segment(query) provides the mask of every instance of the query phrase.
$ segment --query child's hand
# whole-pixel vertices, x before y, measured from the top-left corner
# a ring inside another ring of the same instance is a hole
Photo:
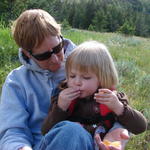
[[[116,94],[116,91],[112,91],[108,89],[99,89],[99,92],[97,93],[95,93],[94,100],[95,98],[96,102],[103,104],[104,104],[110,109],[117,115],[121,115],[123,111],[123,105],[119,100]]]
[[[74,88],[70,87],[71,88],[67,88],[60,92],[58,99],[58,105],[62,110],[66,111],[71,103],[72,101],[73,100],[79,97],[80,96],[80,92],[79,88],[75,87]]]

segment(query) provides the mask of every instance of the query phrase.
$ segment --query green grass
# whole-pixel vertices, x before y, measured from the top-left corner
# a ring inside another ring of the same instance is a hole
[[[16,68],[20,64],[18,60],[18,48],[13,39],[12,40],[12,36],[9,28],[4,28],[4,27],[0,25],[0,90],[5,79],[7,74],[14,68]]]
[[[104,33],[92,32],[81,30],[71,29],[63,32],[64,37],[71,39],[74,43],[79,44],[84,41],[89,40],[96,40],[103,43],[107,45],[115,61],[119,74],[120,80],[120,84],[118,85],[118,89],[125,92],[128,96],[132,106],[140,111],[145,115],[150,123],[150,38],[144,38],[132,36],[126,36],[116,33]],[[0,26],[0,84],[0,88],[1,88],[5,78],[8,73],[14,68],[20,65],[17,58],[18,48],[15,43],[12,39],[12,37],[10,33],[10,29],[6,28]],[[127,145],[126,150],[150,150],[150,126],[148,131],[136,136],[132,136]]]

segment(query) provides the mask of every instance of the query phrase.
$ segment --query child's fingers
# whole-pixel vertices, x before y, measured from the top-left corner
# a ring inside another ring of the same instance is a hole
[[[109,94],[103,94],[97,93],[93,95],[96,97],[94,98],[110,98],[112,96]]]
[[[108,89],[99,89],[98,91],[99,93],[103,93],[104,94],[105,93],[110,94],[108,93],[112,93],[112,91]]]
[[[112,99],[110,98],[102,98],[98,97],[98,98],[94,96],[94,100],[95,98],[96,102],[100,103],[105,104],[112,102]]]
[[[100,93],[96,93],[93,95],[97,98],[109,98],[113,96],[112,92],[108,93],[102,92],[98,92]]]
[[[79,89],[75,88],[68,88],[64,90],[66,93],[72,93],[80,91]]]
[[[80,91],[78,92],[76,92],[68,95],[68,98],[71,100],[76,98],[80,96]]]

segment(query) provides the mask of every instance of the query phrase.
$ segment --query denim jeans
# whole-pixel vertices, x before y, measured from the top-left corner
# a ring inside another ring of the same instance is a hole
[[[68,121],[63,121],[57,124],[44,136],[39,145],[35,150],[94,150],[94,144],[92,136],[83,128],[80,124]]]

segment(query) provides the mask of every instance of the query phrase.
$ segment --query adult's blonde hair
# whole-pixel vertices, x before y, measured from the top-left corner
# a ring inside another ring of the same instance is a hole
[[[60,24],[57,24],[57,23],[53,17],[47,12],[43,10],[39,9],[29,9],[31,10],[27,10],[22,13],[21,14],[14,22],[12,26],[12,33],[15,40],[18,46],[21,47],[26,50],[31,50],[39,46],[47,36],[51,35],[52,36],[56,36],[61,34],[61,29]]]
[[[85,42],[76,47],[75,49],[67,59],[65,68],[66,66],[67,79],[72,68],[74,68],[81,72],[87,73],[90,71],[91,71],[96,74],[97,78],[99,79],[100,85],[102,88],[106,88],[111,89],[115,87],[113,86],[116,86],[118,82],[118,74],[116,69],[112,58],[106,46],[103,44],[96,41],[89,41]]]

